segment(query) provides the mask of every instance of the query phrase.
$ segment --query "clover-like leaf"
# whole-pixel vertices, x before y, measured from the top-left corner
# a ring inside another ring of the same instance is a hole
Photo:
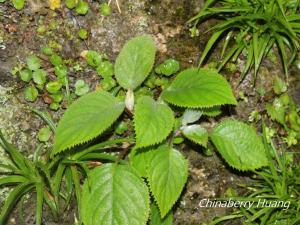
[[[140,36],[132,39],[126,43],[116,60],[115,67],[115,72],[116,78],[119,84],[124,88],[133,90],[139,86],[146,78],[149,74],[154,64],[156,48],[153,40],[151,36],[147,35],[143,36]]]
[[[254,170],[266,166],[268,162],[265,151],[264,146],[260,137],[256,133],[255,129],[248,125],[242,122],[234,120],[226,120],[217,126],[213,131],[210,136],[214,145],[225,160],[232,167],[242,171],[249,170]]]
[[[185,137],[196,143],[205,147],[207,146],[208,138],[208,134],[207,130],[199,125],[193,124],[195,125],[184,126],[182,127],[182,131]]]
[[[149,195],[147,187],[143,181],[128,165],[107,164],[91,171],[83,187],[82,195],[81,214],[83,222],[86,225],[146,225],[149,214]]]
[[[182,191],[187,180],[188,170],[188,166],[187,162],[180,152],[166,145],[163,145],[157,149],[154,153],[151,161],[147,170],[150,189],[158,206],[160,210],[161,217],[165,217],[178,199]]]
[[[200,69],[192,68],[181,72],[175,79],[169,87],[162,92],[162,98],[166,101],[172,104],[183,107],[190,107],[194,108],[205,107],[211,107],[219,105],[230,104],[236,105],[237,103],[230,86],[226,79],[219,74],[213,70],[207,69]]]
[[[52,154],[56,154],[64,150],[72,147],[76,145],[84,143],[96,137],[102,133],[110,126],[114,123],[124,110],[124,103],[120,101],[109,93],[103,91],[101,92],[96,92],[87,94],[75,101],[67,110],[60,121],[57,128],[54,143],[54,148]]]
[[[134,115],[134,123],[136,135],[136,147],[146,147],[152,145],[157,144],[161,142],[169,135],[172,130],[174,123],[174,117],[173,112],[167,105],[163,103],[155,102],[152,98],[147,96],[143,96],[138,99],[135,110]]]

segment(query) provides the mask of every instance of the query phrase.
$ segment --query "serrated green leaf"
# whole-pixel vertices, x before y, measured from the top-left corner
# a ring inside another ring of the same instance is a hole
[[[210,107],[227,104],[231,104],[236,105],[237,103],[230,86],[226,79],[219,74],[213,70],[207,69],[200,69],[192,68],[181,72],[175,79],[172,83],[162,94],[162,98],[166,101],[172,104],[183,107],[190,107],[194,108],[201,107]]]
[[[216,106],[212,107],[206,108],[201,109],[201,110],[204,116],[205,115],[210,117],[214,117],[220,115],[222,113],[221,108],[220,106]]]
[[[207,146],[208,138],[208,134],[207,130],[199,125],[192,125],[188,126],[184,126],[182,127],[182,131],[185,137],[196,143],[205,147]]]
[[[262,167],[267,165],[268,163],[263,144],[261,138],[257,135],[255,130],[250,126],[242,122],[234,120],[227,120],[218,125],[213,131],[210,136],[213,142],[217,149],[228,164],[234,168],[244,171],[247,170],[254,170]]]
[[[149,74],[154,64],[156,48],[153,40],[151,36],[147,35],[143,36],[140,36],[132,39],[126,43],[116,60],[115,67],[115,72],[116,78],[119,84],[124,88],[133,90],[139,86],[146,78]]]
[[[124,110],[124,103],[120,101],[109,93],[103,91],[101,92],[96,92],[87,94],[76,101],[69,107],[63,116],[58,125],[54,141],[54,148],[52,154],[56,154],[73,146],[87,142],[101,134],[110,126],[114,123]]]
[[[136,135],[136,147],[146,147],[152,145],[157,144],[163,141],[171,132],[174,125],[174,117],[173,112],[166,104],[155,102],[152,98],[147,96],[142,96],[144,97],[139,98],[137,102],[134,114],[134,123]]]
[[[180,152],[166,145],[163,145],[154,152],[153,157],[150,163],[147,171],[148,175],[148,179],[151,191],[160,210],[161,217],[165,217],[170,210],[178,199],[182,191],[187,180],[188,170],[188,166],[187,162]]]
[[[150,225],[172,225],[173,223],[173,214],[171,210],[164,218],[161,218],[158,206],[154,203],[153,202],[151,206],[150,219]]]
[[[149,195],[147,187],[141,178],[137,175],[134,172],[130,167],[126,165],[107,164],[91,171],[86,182],[84,184],[82,194],[81,216],[84,224],[89,225],[146,225],[149,214]]]

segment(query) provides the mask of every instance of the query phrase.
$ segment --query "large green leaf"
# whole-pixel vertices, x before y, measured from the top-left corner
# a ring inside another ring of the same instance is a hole
[[[183,133],[185,137],[196,143],[205,147],[207,146],[208,138],[208,134],[207,130],[199,125],[193,124],[195,125],[184,126],[181,128]]]
[[[166,216],[167,214],[178,199],[182,191],[187,180],[188,170],[188,166],[187,162],[180,152],[166,145],[164,145],[159,148],[153,153],[153,157],[151,161],[147,170],[148,175],[148,179],[150,186],[151,191],[160,210],[161,216],[162,217]]]
[[[147,96],[142,96],[144,97],[139,98],[137,102],[134,114],[134,123],[136,135],[136,143],[137,147],[145,147],[156,144],[161,142],[169,135],[172,130],[174,123],[174,117],[173,112],[166,104],[162,103],[156,102],[151,98]]]
[[[211,134],[212,141],[222,156],[229,165],[239,170],[254,170],[261,167],[266,166],[268,162],[265,154],[265,150],[261,139],[256,133],[255,129],[245,123],[234,120],[226,120],[220,124],[215,128]]]
[[[124,109],[124,103],[119,101],[119,100],[110,94],[106,92],[93,92],[95,93],[90,93],[80,98],[71,105],[67,110],[60,121],[57,128],[54,143],[54,148],[52,154],[55,154],[72,147],[76,145],[84,143],[96,137],[106,130],[120,116]]]
[[[162,94],[162,98],[166,101],[170,103],[178,106],[195,108],[198,107],[211,107],[219,105],[230,104],[237,104],[236,100],[233,94],[230,86],[224,77],[223,77],[214,70],[206,69],[200,69],[192,68],[184,71],[179,74],[172,83]]]
[[[132,39],[126,43],[116,60],[115,67],[115,72],[116,78],[119,84],[124,88],[133,90],[141,84],[149,74],[154,64],[156,48],[153,40],[151,36],[146,35],[144,36],[140,36]]]
[[[150,224],[148,225],[172,225],[173,223],[173,214],[171,210],[164,218],[161,218],[160,213],[158,207],[154,202],[151,206],[150,220]]]
[[[91,171],[86,182],[84,184],[82,194],[81,214],[84,225],[146,225],[149,214],[149,195],[147,187],[143,181],[130,167],[126,165],[107,164]]]

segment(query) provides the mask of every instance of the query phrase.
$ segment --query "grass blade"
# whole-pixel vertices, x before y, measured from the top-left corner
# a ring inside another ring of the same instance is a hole
[[[284,43],[282,39],[282,37],[280,37],[280,36],[276,34],[275,37],[277,44],[277,46],[281,54],[282,63],[284,68],[285,75],[288,76],[288,69],[287,65],[288,67],[287,56],[285,50]]]
[[[21,184],[16,187],[11,191],[6,200],[2,208],[1,209],[0,220],[0,224],[2,225],[6,224],[6,221],[9,214],[20,198],[22,196],[31,190],[34,186],[30,182],[26,182],[26,183]]]
[[[231,58],[240,47],[239,45],[234,45],[236,46],[233,46],[224,58],[219,66],[217,70],[220,71],[224,66]],[[241,42],[240,45],[242,44]]]
[[[230,41],[233,33],[233,31],[230,31],[226,36],[222,50],[221,54],[221,58],[223,58],[224,55]]]
[[[199,67],[201,66],[203,62],[206,58],[212,47],[216,42],[225,30],[220,30],[222,31],[218,31],[213,34],[207,43],[200,59],[199,63]]]
[[[252,68],[252,67],[254,63],[254,59],[253,61],[254,55],[254,51],[253,46],[254,45],[250,44],[247,49],[247,59],[246,64],[241,75],[240,80],[239,78],[239,83],[241,83],[244,79],[250,68]]]
[[[15,175],[10,175],[6,177],[1,177],[0,180],[0,186],[4,186],[20,183],[28,182],[29,180],[23,176]]]
[[[44,184],[42,183],[37,183],[36,186],[36,195],[37,199],[36,206],[36,225],[41,225],[42,223],[42,217],[43,205],[44,193],[43,195]]]
[[[23,156],[13,145],[6,141],[6,140],[3,135],[1,131],[0,132],[0,138],[3,144],[5,151],[9,154],[11,158],[18,168],[24,171],[28,171],[27,166],[25,160]]]

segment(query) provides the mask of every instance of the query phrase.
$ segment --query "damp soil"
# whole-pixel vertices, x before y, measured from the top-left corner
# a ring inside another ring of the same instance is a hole
[[[115,5],[112,5],[113,15],[103,19],[97,9],[98,3],[90,2],[91,8],[87,16],[78,16],[64,7],[54,12],[46,7],[42,1],[28,0],[25,9],[21,11],[15,10],[8,1],[0,6],[0,127],[9,139],[28,157],[32,157],[35,148],[40,144],[37,140],[37,132],[44,125],[42,121],[25,108],[30,106],[44,111],[48,111],[56,122],[64,111],[52,112],[41,98],[33,104],[26,102],[23,96],[24,83],[11,74],[11,70],[20,63],[24,63],[28,55],[34,53],[42,57],[40,49],[45,45],[51,45],[66,59],[80,62],[80,53],[85,50],[95,50],[105,54],[113,61],[126,41],[137,35],[148,33],[154,36],[158,50],[157,63],[171,57],[180,61],[182,68],[197,66],[197,61],[207,39],[208,35],[203,35],[205,28],[211,25],[206,23],[200,30],[200,36],[195,38],[190,37],[186,21],[198,11],[203,4],[203,0],[119,0],[122,12],[120,14]],[[220,156],[213,152],[211,156],[206,156],[203,149],[188,142],[180,148],[189,162],[189,176],[187,184],[183,193],[175,208],[174,215],[174,225],[197,225],[211,221],[215,217],[225,215],[231,209],[217,208],[199,208],[199,202],[205,198],[215,198],[224,196],[229,187],[241,191],[238,185],[248,183],[248,176],[232,170],[225,164]],[[263,66],[263,75],[258,78],[256,89],[251,86],[251,72],[240,86],[237,82],[237,74],[227,71],[226,76],[234,88],[234,93],[238,97],[242,91],[247,98],[247,102],[242,100],[236,108],[226,107],[221,118],[233,117],[246,121],[253,110],[262,111],[262,104],[269,100],[258,96],[257,89],[262,86],[267,92],[273,87],[269,78],[272,74],[282,75],[280,66],[267,61]],[[29,225],[34,223],[34,209],[35,205],[34,196],[29,196],[24,202],[22,206],[18,206],[9,220],[8,224]],[[49,210],[45,206],[43,220],[45,225],[60,225],[74,224],[75,205],[73,203],[57,221],[53,219]],[[84,79],[94,90],[99,80],[96,72],[84,67],[83,71],[70,73],[71,90],[76,79]],[[290,91],[299,106],[300,102],[299,90],[300,81],[296,79],[298,71],[296,68],[293,73]],[[76,34],[81,27],[88,30],[91,36],[85,41],[79,40]],[[214,125],[221,117],[204,122],[208,127]],[[40,32],[42,26],[46,27],[46,31]],[[6,190],[0,193],[5,196]],[[49,150],[46,145],[44,151]],[[237,220],[235,224],[241,224]],[[4,202],[2,197],[0,202]]]

